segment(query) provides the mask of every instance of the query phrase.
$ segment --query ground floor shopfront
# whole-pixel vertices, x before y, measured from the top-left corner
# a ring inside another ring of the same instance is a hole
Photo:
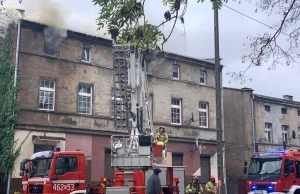
[[[70,151],[81,149],[85,154],[86,160],[87,182],[97,182],[104,176],[113,179],[113,170],[110,165],[110,135],[88,135],[69,133],[38,132],[26,130],[17,130],[16,132],[15,139],[18,147],[22,144],[20,154],[15,163],[15,167],[13,172],[12,189],[17,192],[21,187],[21,178],[19,175],[19,165],[22,160],[26,158],[30,158],[33,153],[45,150],[55,150],[58,146],[61,150]],[[217,161],[216,146],[213,141],[201,145],[202,149],[198,150],[195,149],[195,141],[190,140],[174,139],[171,138],[167,146],[167,166],[185,166],[185,186],[191,180],[193,175],[197,175],[203,183],[208,181],[210,174],[217,176]]]

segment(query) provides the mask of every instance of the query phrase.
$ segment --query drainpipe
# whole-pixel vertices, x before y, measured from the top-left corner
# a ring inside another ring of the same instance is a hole
[[[15,64],[14,81],[14,87],[16,87],[17,83],[18,70],[19,62],[19,57],[20,43],[20,39],[21,19],[18,23],[17,36],[16,54]],[[11,182],[12,172],[9,172],[8,177],[7,188],[7,192],[5,193],[10,194],[10,188]],[[13,142],[12,145],[11,152],[13,152]]]
[[[251,91],[251,112],[252,116],[251,114],[252,122],[252,134],[253,148],[253,152],[256,152],[257,151],[255,147],[256,147],[255,145],[256,141],[255,130],[255,112],[254,101],[255,97],[254,99],[254,95]]]

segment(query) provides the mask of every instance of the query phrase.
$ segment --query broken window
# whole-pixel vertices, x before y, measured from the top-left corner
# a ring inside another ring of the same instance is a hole
[[[265,105],[265,110],[266,112],[270,112],[271,111],[271,107],[269,105]]]
[[[39,97],[39,109],[42,110],[54,110],[54,106],[55,90],[55,82],[54,80],[46,79],[42,79],[40,80]]]
[[[200,71],[200,84],[202,85],[206,85],[206,72],[204,71]]]
[[[44,53],[48,55],[54,56],[55,54],[55,48],[54,44],[51,43],[47,41],[45,41],[44,44]]]
[[[175,65],[174,63],[173,68],[173,79],[178,80],[179,80],[180,69],[179,65]]]
[[[84,47],[83,50],[82,56],[82,60],[86,62],[90,62],[90,48],[88,48]]]
[[[206,103],[199,103],[199,123],[200,127],[204,127],[207,128],[208,126],[208,104]]]
[[[78,97],[78,113],[83,114],[91,114],[92,106],[92,87],[88,85],[84,85],[80,84],[79,86]]]
[[[285,108],[281,108],[281,113],[283,114],[287,114],[287,109]]]
[[[171,102],[171,123],[174,124],[179,124],[180,126],[181,122],[181,100],[179,99],[172,99]]]
[[[282,125],[282,140],[286,142],[287,145],[288,143],[288,139],[289,141],[288,136],[288,126],[286,125]]]
[[[265,138],[268,143],[272,143],[272,124],[270,123],[265,123]]]

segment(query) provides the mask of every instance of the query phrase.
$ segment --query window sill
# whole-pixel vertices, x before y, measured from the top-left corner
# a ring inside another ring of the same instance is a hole
[[[199,128],[208,128],[208,126],[199,126]]]
[[[40,109],[38,108],[39,111],[50,112],[54,112],[54,110],[46,109]]]
[[[91,116],[93,115],[90,113],[82,113],[76,112],[80,115],[84,115]]]
[[[173,80],[177,80],[178,82],[179,78],[174,78],[173,76]]]
[[[171,123],[171,125],[181,126],[181,122],[180,124],[176,123]]]

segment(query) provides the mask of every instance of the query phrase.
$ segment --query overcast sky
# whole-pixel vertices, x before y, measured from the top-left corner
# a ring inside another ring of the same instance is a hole
[[[261,67],[256,67],[252,68],[247,72],[247,76],[253,79],[242,85],[231,80],[225,73],[236,71],[242,71],[246,69],[248,65],[241,62],[241,56],[247,53],[243,45],[246,41],[247,36],[267,32],[272,32],[272,30],[255,21],[254,21],[225,7],[219,12],[220,36],[220,55],[224,66],[223,73],[223,86],[236,88],[249,87],[253,89],[255,93],[265,95],[282,98],[282,95],[288,94],[294,96],[294,100],[300,101],[300,67],[296,65],[295,67],[278,66],[274,71],[267,70],[269,65],[265,64]],[[171,38],[165,48],[166,51],[174,52],[180,54],[202,59],[214,57],[214,49],[213,12],[210,1],[208,0],[204,4],[200,3],[198,4],[193,0],[189,3],[185,17],[185,25],[178,23]],[[56,6],[60,6],[62,13],[56,15],[60,22],[64,22],[67,28],[83,32],[87,32],[94,35],[103,36],[102,32],[96,31],[97,27],[95,23],[95,19],[99,12],[99,7],[94,6],[91,1],[73,0],[66,0],[62,1],[54,0]],[[263,13],[255,13],[255,3],[244,3],[240,4],[229,0],[228,6],[269,25],[275,24],[280,18],[273,16],[268,16]],[[152,24],[160,24],[163,20],[163,15],[167,8],[162,6],[161,0],[146,0],[146,15]],[[25,9],[27,14],[43,10],[43,14],[47,14],[49,11],[50,4],[45,2],[48,0],[24,0],[21,6],[17,0],[7,0],[8,3],[13,3],[19,8]],[[171,23],[162,28],[167,34],[171,28]],[[286,45],[286,41],[280,41],[281,44]]]

